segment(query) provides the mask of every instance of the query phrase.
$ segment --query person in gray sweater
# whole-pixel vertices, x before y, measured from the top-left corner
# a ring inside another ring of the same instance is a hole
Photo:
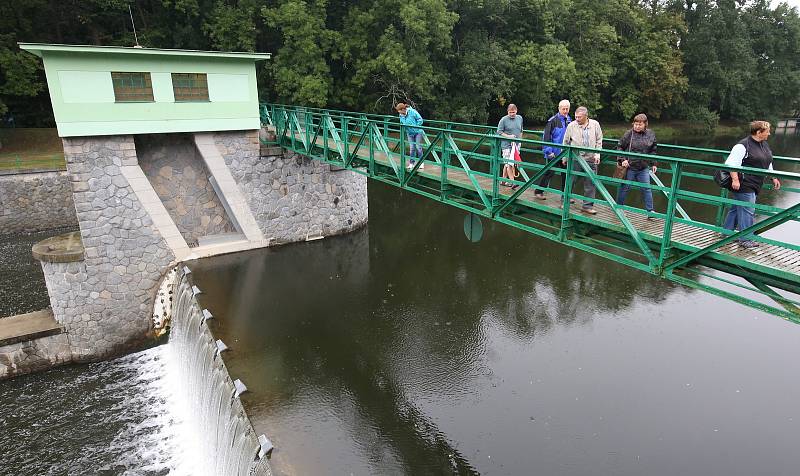
[[[523,129],[523,117],[517,114],[517,106],[514,104],[509,104],[507,110],[507,114],[499,121],[496,133],[505,138],[521,138]],[[501,148],[503,164],[502,178],[510,180],[507,182],[502,180],[501,185],[511,186],[513,189],[518,187],[511,182],[516,176],[515,151],[519,152],[520,143],[511,141],[506,139],[501,141]]]

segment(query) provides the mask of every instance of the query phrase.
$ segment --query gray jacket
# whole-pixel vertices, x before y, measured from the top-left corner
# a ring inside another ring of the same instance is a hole
[[[598,122],[593,119],[588,119],[587,125],[582,126],[575,120],[568,125],[563,138],[563,144],[593,148],[602,148],[603,142],[603,135],[602,130]],[[587,160],[600,158],[600,154],[596,153],[580,151],[580,156]]]

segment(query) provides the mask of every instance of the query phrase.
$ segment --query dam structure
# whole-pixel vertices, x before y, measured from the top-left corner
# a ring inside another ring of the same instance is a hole
[[[269,54],[68,45],[20,44],[21,48],[42,58],[59,135],[62,139],[78,231],[37,245],[33,255],[41,262],[52,309],[33,316],[15,316],[14,330],[0,330],[0,379],[62,364],[106,359],[142,347],[161,331],[154,326],[154,305],[159,284],[169,269],[186,260],[345,233],[365,225],[367,218],[366,177],[261,144],[271,133],[261,130],[255,64],[269,59]]]

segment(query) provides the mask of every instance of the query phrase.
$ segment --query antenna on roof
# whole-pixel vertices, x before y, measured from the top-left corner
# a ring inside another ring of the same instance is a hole
[[[142,48],[138,41],[138,36],[136,32],[135,23],[132,15],[132,11],[130,5],[128,3],[129,13],[133,29],[133,31],[135,39],[135,48]]]

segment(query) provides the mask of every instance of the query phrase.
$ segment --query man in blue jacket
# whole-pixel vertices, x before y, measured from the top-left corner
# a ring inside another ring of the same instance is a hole
[[[552,143],[561,144],[567,126],[572,120],[569,115],[571,105],[569,101],[565,99],[559,102],[558,109],[558,113],[553,116],[548,120],[544,130],[543,141]],[[545,158],[548,163],[554,161],[561,152],[561,149],[555,146],[548,145],[543,147],[543,153]],[[542,176],[538,184],[540,187],[549,187],[550,181],[555,173],[552,167]],[[543,190],[537,189],[535,192],[535,197],[540,200],[546,200]],[[563,179],[561,188],[563,191]]]

